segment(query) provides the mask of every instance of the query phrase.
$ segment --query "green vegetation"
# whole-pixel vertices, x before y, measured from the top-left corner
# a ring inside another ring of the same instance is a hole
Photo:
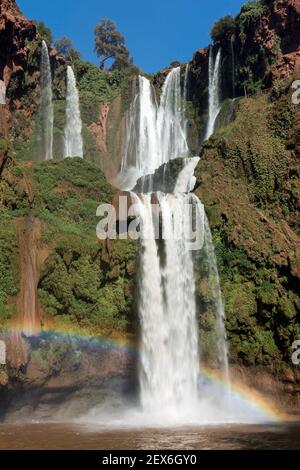
[[[80,52],[76,50],[72,42],[69,38],[65,37],[63,37],[55,42],[54,46],[57,52],[60,56],[64,57],[65,60],[73,62],[74,61],[80,59]]]
[[[0,154],[3,153],[5,153],[8,149],[8,141],[4,138],[0,138]]]
[[[0,215],[1,219],[0,230],[0,322],[3,323],[10,318],[15,312],[15,303],[12,299],[16,297],[18,286],[18,273],[17,269],[18,247],[16,233],[16,229],[10,216],[9,212],[0,206]]]
[[[245,33],[248,29],[256,26],[261,17],[266,11],[266,7],[263,1],[258,0],[256,1],[251,1],[242,6],[241,10],[236,20],[242,36],[242,40],[246,39],[245,38]]]
[[[80,97],[81,113],[83,124],[84,154],[89,160],[101,167],[102,154],[94,136],[89,129],[89,125],[99,121],[101,104],[111,102],[120,95],[124,96],[121,112],[123,113],[127,104],[127,92],[134,69],[115,70],[111,72],[101,70],[91,63],[76,58],[72,64],[77,78]],[[18,76],[12,79],[7,93],[12,100],[15,96],[21,94],[22,108],[13,110],[12,115],[14,139],[12,145],[15,157],[19,160],[41,160],[39,145],[39,121],[38,98],[32,90],[32,84],[27,86],[23,79]],[[55,160],[61,160],[63,156],[65,116],[66,76],[66,65],[59,62],[55,67],[53,79],[54,111],[54,141],[53,152]],[[40,53],[40,45],[32,47],[32,62],[35,63],[35,59]],[[26,116],[23,110],[28,108],[33,110],[33,116],[30,121]]]
[[[290,358],[291,345],[299,333],[300,315],[298,261],[299,244],[298,239],[299,227],[295,222],[299,209],[299,163],[289,148],[292,130],[298,125],[295,119],[295,108],[291,103],[290,91],[287,82],[277,82],[269,95],[262,95],[240,100],[235,111],[235,120],[218,131],[204,146],[198,172],[199,195],[204,203],[212,227],[226,311],[226,325],[230,342],[231,361],[252,365],[256,364],[269,365],[280,370]],[[201,258],[197,263],[197,294],[201,315],[199,319],[204,328],[201,339],[209,361],[213,360],[210,350],[214,300],[210,291],[212,282],[210,276],[201,276],[206,269]]]
[[[235,31],[236,29],[236,25],[235,18],[230,15],[228,15],[215,22],[214,24],[211,31],[211,37],[215,43],[230,39],[232,35]]]
[[[117,96],[120,94],[121,88],[128,79],[132,73],[132,70],[116,70],[108,74],[105,70],[100,70],[94,65],[88,62],[80,61],[75,62],[75,68],[78,81],[78,87],[83,99],[87,96],[90,98],[92,96],[100,103],[112,101]]]
[[[214,23],[211,32],[211,36],[214,42],[225,42],[231,39],[232,34],[238,31],[243,44],[251,29],[255,28],[263,14],[266,13],[267,9],[264,1],[260,0],[255,1],[250,1],[241,7],[240,13],[235,17],[227,15]]]
[[[236,88],[239,94],[255,94],[263,88],[269,76],[270,68],[276,61],[281,50],[281,38],[276,33],[272,39],[272,47],[268,44],[262,44],[263,40],[258,39],[256,31],[261,29],[260,21],[263,15],[268,12],[268,6],[266,1],[260,0],[256,1],[251,1],[242,6],[240,12],[235,18],[229,15],[222,18],[214,24],[211,32],[211,36],[214,42],[222,45],[223,57],[223,77],[231,76],[232,72],[232,49],[230,43],[234,34],[235,68]],[[227,82],[225,77],[225,86],[229,88],[232,84]]]
[[[270,49],[261,47],[255,36],[261,17],[266,12],[265,1],[248,2],[236,18],[226,16],[214,24],[211,35],[215,43],[222,43],[224,75],[232,87],[230,38],[235,33],[236,88],[241,96],[246,91],[249,97],[235,102],[233,122],[228,123],[231,101],[225,102],[218,123],[220,129],[203,147],[197,177],[199,185],[197,191],[205,205],[212,229],[224,297],[231,360],[242,364],[275,366],[279,369],[290,360],[292,341],[300,338],[299,265],[299,236],[300,178],[297,112],[291,104],[290,80],[275,81],[270,93],[259,93],[266,84],[270,69],[280,50],[280,37],[275,36]],[[91,124],[98,124],[101,104],[111,103],[109,134],[106,142],[111,159],[117,154],[117,132],[131,96],[131,81],[136,72],[131,63],[124,39],[111,22],[105,21],[96,27],[96,49],[102,62],[102,69],[80,59],[69,40],[64,38],[56,45],[60,54],[72,62],[79,89],[86,160],[67,159],[61,162],[65,119],[66,64],[59,60],[53,69],[54,109],[54,146],[55,162],[23,162],[35,159],[38,126],[29,124],[28,112],[38,120],[38,95],[33,77],[39,66],[40,54],[39,40],[29,43],[28,71],[13,74],[8,90],[12,111],[14,162],[5,170],[0,185],[0,294],[0,316],[3,323],[12,317],[18,287],[18,247],[15,223],[30,213],[41,220],[43,227],[41,245],[47,254],[38,286],[39,297],[46,313],[57,324],[63,324],[101,335],[125,334],[137,331],[135,312],[134,275],[136,270],[137,244],[124,241],[112,241],[112,254],[109,259],[105,246],[98,241],[95,234],[97,205],[112,200],[114,189],[108,185],[99,168],[102,156],[95,136],[91,131]],[[201,251],[196,258],[196,291],[201,337],[202,354],[213,363],[216,359],[211,346],[215,345],[216,299],[213,288],[217,281]],[[190,99],[187,109],[191,147],[195,154],[199,148],[199,130],[204,131],[206,115],[202,111],[207,104],[207,77],[198,64],[192,64]],[[50,44],[52,40],[51,32],[40,22],[40,35]],[[110,71],[104,70],[104,65],[110,58],[115,61]],[[160,88],[161,74],[154,77],[155,87]],[[0,139],[0,152],[6,150],[7,142]],[[109,48],[109,37],[114,40]]]
[[[100,64],[100,68],[103,69],[106,61],[112,58],[113,62],[111,69],[114,70],[127,68],[132,65],[132,60],[125,45],[125,38],[121,33],[117,31],[115,23],[108,19],[102,19],[96,26],[94,30],[95,34],[95,51],[97,55],[101,60]]]
[[[21,163],[12,165],[4,175],[4,179],[1,185],[1,198],[3,205],[0,252],[0,310],[3,320],[10,317],[14,309],[15,301],[8,303],[9,298],[16,295],[18,288],[18,277],[17,270],[18,252],[15,227],[11,221],[25,217],[29,213],[41,220],[43,225],[42,244],[49,254],[41,275],[39,286],[39,296],[46,314],[53,317],[55,322],[71,324],[95,334],[104,335],[125,334],[128,330],[132,331],[135,320],[134,302],[132,292],[133,288],[137,245],[129,241],[113,241],[112,257],[109,261],[105,256],[103,245],[96,237],[96,226],[99,221],[96,216],[96,210],[99,204],[111,202],[115,190],[108,185],[102,172],[96,167],[80,159],[73,158],[58,162],[44,162],[25,165]]]
[[[51,29],[48,27],[46,25],[43,21],[35,21],[36,26],[39,34],[42,40],[43,40],[48,44],[46,45],[51,46],[53,42],[53,35]]]
[[[87,244],[74,237],[69,237],[67,241],[63,240],[59,243],[55,251],[47,260],[39,288],[39,294],[45,309],[60,321],[67,321],[99,334],[111,335],[126,332],[134,320],[132,293],[132,281],[129,276],[127,264],[135,259],[136,253],[134,246],[124,242],[116,242],[109,270],[99,268],[101,264],[101,251],[96,244]]]

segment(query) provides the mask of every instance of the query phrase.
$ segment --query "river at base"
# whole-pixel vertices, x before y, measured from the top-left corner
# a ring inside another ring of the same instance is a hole
[[[236,425],[232,424],[213,426],[163,428],[111,429],[111,430],[85,424],[54,423],[10,424],[0,424],[0,449],[11,450],[159,450],[262,450],[271,450],[275,449],[282,450],[300,450],[300,415],[297,416],[291,416],[291,420],[281,424],[249,425]]]

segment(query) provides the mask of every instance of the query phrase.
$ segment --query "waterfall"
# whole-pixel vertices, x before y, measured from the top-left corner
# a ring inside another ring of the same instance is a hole
[[[214,62],[213,48],[210,46],[209,55],[209,99],[208,120],[206,133],[205,140],[209,139],[214,132],[215,122],[219,113],[220,109],[220,78],[221,56],[221,47],[218,51]]]
[[[187,193],[192,186],[194,169],[200,159],[190,159],[180,174],[173,194],[156,193],[156,197],[161,215],[162,237],[158,242],[155,238],[157,232],[155,222],[157,218],[157,209],[152,206],[153,194],[139,194],[139,212],[142,222],[139,285],[140,294],[139,311],[141,326],[140,367],[139,379],[140,383],[141,405],[145,417],[155,422],[180,422],[203,419],[203,416],[197,414],[202,412],[199,397],[198,378],[201,373],[201,344],[198,339],[196,296],[196,286],[194,272],[193,252],[191,249],[192,229],[197,239],[197,249],[202,250],[209,267],[208,275],[210,280],[213,297],[215,320],[215,352],[219,370],[224,382],[229,385],[228,356],[224,323],[225,318],[215,252],[209,225],[201,201],[193,194]],[[224,407],[229,404],[225,400],[230,394],[223,393]],[[196,227],[192,226],[196,219]],[[209,412],[214,413],[214,408]]]
[[[187,63],[185,71],[184,82],[184,95],[183,93],[184,99],[184,106],[186,106],[186,102],[188,98],[188,87],[189,69],[189,63]]]
[[[43,40],[42,44],[41,65],[41,103],[40,112],[41,144],[42,160],[49,160],[53,159],[53,127],[54,117],[52,95],[52,79],[50,62],[47,44]]]
[[[184,118],[183,130],[185,138],[186,143],[187,141],[187,135],[188,135],[187,131],[188,121],[186,113],[187,109],[188,93],[188,89],[189,69],[189,63],[187,63],[185,71],[184,80],[184,87],[183,98],[184,96],[183,105],[183,120]]]
[[[186,135],[186,107],[188,71],[186,66],[183,90],[180,81],[180,68],[172,69],[165,80],[158,106],[153,86],[147,78],[140,76],[134,87],[134,97],[127,116],[125,148],[122,169],[125,175],[131,167],[141,177],[151,174],[162,164],[180,156],[185,158],[185,165],[177,177],[175,188],[171,195],[161,192],[132,195],[138,202],[137,212],[141,221],[140,232],[139,302],[138,306],[141,329],[139,377],[141,406],[144,420],[149,419],[158,423],[190,420],[202,418],[199,413],[199,395],[198,380],[201,373],[201,345],[198,338],[196,291],[193,250],[201,250],[210,268],[209,277],[214,280],[213,293],[214,301],[217,362],[224,378],[228,378],[228,367],[223,306],[215,254],[212,239],[203,204],[192,192],[196,182],[194,174],[199,158],[188,158],[188,149]],[[218,89],[218,73],[214,73],[213,86]],[[219,51],[214,68],[219,69],[221,52]]]
[[[139,104],[139,131],[138,136],[139,140],[137,150],[137,159],[136,163],[141,175],[150,174],[160,165],[160,157],[157,144],[156,112],[156,105],[154,91],[150,81],[144,77],[139,76],[139,90],[140,95]]]
[[[4,81],[0,79],[0,137],[8,138],[8,129],[7,118],[5,109],[6,103],[6,86]],[[0,171],[1,173],[1,168]]]
[[[160,164],[166,163],[170,160],[180,157],[184,157],[188,155],[188,147],[185,132],[185,112],[184,100],[182,96],[180,81],[180,66],[171,70],[166,79],[163,86],[159,109],[158,111],[157,126],[159,138],[158,143],[158,148],[160,152]]]
[[[231,37],[231,48],[232,66],[232,97],[234,100],[235,96],[235,52],[234,48],[235,42],[235,35],[234,33]]]
[[[163,86],[159,106],[157,102],[154,88],[151,82],[145,77],[140,76],[138,80],[138,87],[126,118],[126,138],[122,162],[120,179],[124,181],[131,171],[134,176],[134,183],[131,181],[125,189],[132,189],[137,179],[148,174],[153,174],[158,167],[170,160],[180,157],[186,157],[189,153],[186,134],[185,99],[185,90],[181,91],[180,66],[171,70],[167,76]]]
[[[206,260],[207,258],[209,269],[209,278],[211,283],[210,287],[214,297],[214,306],[216,317],[216,346],[218,358],[218,362],[220,365],[221,372],[223,377],[224,383],[229,384],[229,376],[228,353],[226,333],[224,322],[225,322],[225,315],[218,269],[214,245],[208,220],[206,216],[204,222],[205,238],[204,249]]]
[[[191,223],[192,214],[189,210],[192,196],[182,193],[167,194],[159,193],[158,197],[162,220],[165,261],[163,267],[158,253],[158,247],[154,237],[154,224],[151,203],[151,195],[141,195],[143,227],[142,240],[142,251],[140,263],[140,289],[141,297],[139,307],[142,333],[140,383],[141,387],[141,401],[144,412],[159,416],[163,415],[167,419],[175,419],[176,417],[190,415],[197,404],[197,382],[199,371],[197,322],[196,313],[195,287],[192,254],[189,248],[189,241],[186,236],[186,229]],[[201,215],[199,231],[203,233],[202,242],[204,238],[204,213],[202,204],[197,200],[198,211]]]
[[[67,70],[67,86],[66,109],[65,141],[64,157],[78,157],[83,158],[82,124],[80,112],[79,95],[78,90],[76,84],[76,79],[72,67],[68,65]]]

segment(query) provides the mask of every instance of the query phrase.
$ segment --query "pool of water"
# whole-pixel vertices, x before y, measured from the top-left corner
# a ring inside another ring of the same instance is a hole
[[[60,423],[10,424],[0,424],[0,449],[11,450],[228,450],[253,449],[266,450],[270,449],[291,450],[300,449],[300,422],[297,418],[285,423],[260,425],[222,425],[185,428],[155,429],[144,428],[134,429],[111,429],[98,428],[94,425]]]

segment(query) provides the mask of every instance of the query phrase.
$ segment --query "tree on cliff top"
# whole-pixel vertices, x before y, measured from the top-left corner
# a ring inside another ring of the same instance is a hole
[[[47,27],[45,23],[42,21],[35,21],[36,26],[39,34],[42,40],[43,40],[48,44],[46,45],[51,46],[53,41],[53,35],[51,29]]]
[[[125,45],[125,40],[123,35],[118,31],[117,31],[115,23],[111,20],[107,19],[102,19],[96,26],[94,31],[95,33],[95,51],[97,55],[101,60],[100,64],[100,68],[104,68],[105,62],[109,59],[114,59],[111,69],[120,69],[129,67],[132,63],[129,53]]]
[[[55,46],[54,46],[57,51],[58,54],[65,58],[65,60],[72,61],[76,60],[80,58],[80,52],[76,50],[72,42],[69,38],[65,37],[63,37],[55,42]]]
[[[211,36],[215,44],[216,43],[226,41],[230,38],[235,31],[236,27],[235,18],[230,15],[228,15],[215,22],[213,25],[211,32]]]

